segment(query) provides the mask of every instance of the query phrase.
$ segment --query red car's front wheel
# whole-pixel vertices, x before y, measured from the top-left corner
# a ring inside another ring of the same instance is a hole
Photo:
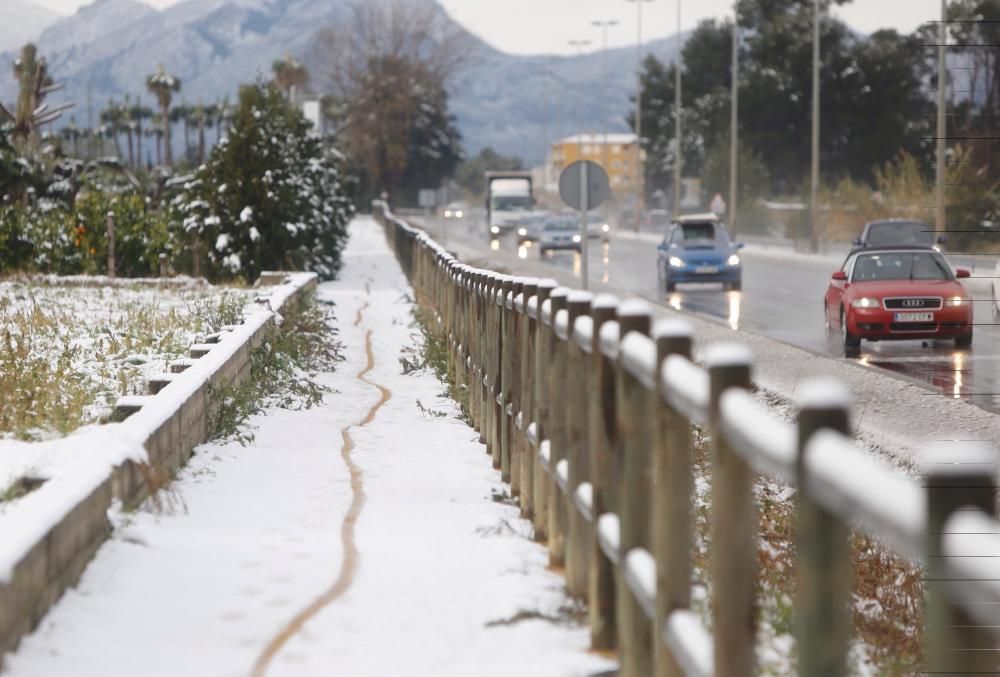
[[[840,312],[840,324],[845,354],[850,355],[859,352],[861,343],[860,337],[855,336],[850,332],[846,315],[843,307]]]

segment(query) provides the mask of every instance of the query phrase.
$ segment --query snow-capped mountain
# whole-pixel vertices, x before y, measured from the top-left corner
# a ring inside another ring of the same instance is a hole
[[[346,20],[351,0],[185,0],[160,11],[138,0],[99,0],[48,26],[36,41],[55,79],[66,87],[56,98],[78,103],[72,114],[80,125],[97,119],[97,113],[112,96],[119,100],[126,94],[153,103],[145,88],[145,79],[162,64],[183,83],[176,101],[209,102],[235,94],[239,84],[270,75],[272,61],[287,54],[302,57],[314,72],[322,65],[308,60],[317,30]],[[603,78],[602,57],[596,53],[577,57],[518,56],[505,54],[470,36],[476,47],[471,59],[450,84],[452,110],[457,116],[466,149],[472,153],[489,144],[502,153],[521,155],[530,163],[544,158],[545,142],[582,130],[595,131],[605,119],[610,131],[624,131],[629,95],[634,89],[635,49],[610,50],[607,54],[608,78]],[[0,100],[12,101],[17,89],[8,67],[16,52],[0,53]],[[661,58],[673,58],[676,51],[673,40],[651,42],[648,49]]]
[[[28,41],[36,39],[44,29],[54,23],[60,18],[58,14],[28,0],[3,0],[2,7],[3,20],[0,24],[0,52],[18,48]]]

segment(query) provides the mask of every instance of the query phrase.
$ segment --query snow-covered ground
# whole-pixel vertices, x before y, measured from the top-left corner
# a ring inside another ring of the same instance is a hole
[[[251,419],[256,439],[248,448],[229,442],[203,445],[161,502],[163,508],[113,515],[118,527],[82,577],[6,662],[6,674],[23,676],[72,674],[80,676],[151,675],[583,675],[613,669],[613,662],[587,652],[588,629],[573,620],[560,575],[547,570],[547,552],[529,539],[530,527],[503,498],[506,491],[473,431],[456,418],[457,410],[431,372],[403,375],[398,358],[415,340],[408,286],[374,221],[360,217],[353,223],[341,281],[320,286],[319,298],[334,301],[346,360],[322,380],[334,389],[322,406],[306,411],[268,410]]]
[[[119,396],[144,393],[148,377],[166,372],[171,362],[185,356],[200,333],[219,330],[220,302],[226,314],[238,317],[255,290],[222,289],[194,280],[172,282],[115,280],[92,276],[39,276],[0,280],[0,327],[4,329],[7,355],[0,357],[0,382],[6,391],[0,393],[0,430],[0,438],[44,439],[64,434],[80,426],[96,423],[110,414]],[[18,391],[44,390],[45,400]]]

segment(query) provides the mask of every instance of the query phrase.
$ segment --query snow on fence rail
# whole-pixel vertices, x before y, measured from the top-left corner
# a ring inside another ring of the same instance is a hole
[[[988,626],[1000,627],[1000,524],[995,517],[995,455],[982,444],[957,441],[927,454],[921,484],[887,467],[856,447],[848,435],[848,396],[835,382],[801,385],[795,425],[774,419],[752,398],[751,361],[745,346],[709,345],[703,369],[691,361],[692,336],[688,325],[673,319],[653,325],[649,306],[558,288],[555,281],[509,276],[462,264],[422,232],[405,224],[377,200],[372,206],[421,302],[435,310],[449,346],[448,377],[468,390],[468,411],[494,462],[541,540],[547,541],[552,564],[565,567],[568,593],[588,602],[593,648],[618,650],[623,675],[750,675],[755,665],[756,476],[763,473],[795,487],[798,493],[796,635],[800,675],[846,675],[851,628],[851,528],[859,528],[926,566],[926,670],[955,674],[996,670],[995,636]],[[694,496],[692,423],[708,426],[713,474],[711,544],[712,634],[690,610]]]
[[[22,636],[31,631],[66,589],[75,583],[110,531],[108,512],[114,500],[129,507],[160,487],[188,459],[194,447],[208,439],[208,412],[213,405],[209,388],[238,383],[249,371],[251,352],[261,344],[289,301],[303,297],[316,288],[318,277],[312,273],[262,273],[259,283],[264,289],[243,318],[243,322],[191,348],[191,359],[175,363],[176,373],[158,377],[148,385],[151,395],[120,398],[116,407],[122,422],[84,427],[63,438],[40,442],[0,440],[0,491],[26,480],[33,490],[18,499],[0,505],[0,666],[5,652],[14,649]]]

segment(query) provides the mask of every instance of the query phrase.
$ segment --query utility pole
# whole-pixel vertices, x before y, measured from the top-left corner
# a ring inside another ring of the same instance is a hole
[[[629,2],[635,2],[637,7],[637,34],[636,113],[635,130],[636,138],[635,161],[636,193],[635,216],[635,232],[639,231],[644,199],[644,174],[641,156],[642,122],[642,3],[654,0],[625,0]]]
[[[675,219],[680,213],[682,167],[683,163],[682,136],[682,119],[681,74],[682,63],[681,22],[681,14],[682,0],[677,0],[677,56],[675,62],[675,128],[676,150],[674,181],[674,205],[673,214]]]
[[[577,118],[577,132],[579,141],[578,148],[579,161],[584,162],[581,174],[581,184],[582,206],[580,226],[581,248],[580,252],[581,264],[581,275],[584,289],[588,288],[589,275],[588,266],[589,257],[588,242],[588,223],[589,219],[587,193],[587,159],[584,154],[585,147],[584,142],[586,137],[583,132],[583,126],[579,121],[583,106],[583,89],[582,80],[578,87]],[[570,40],[569,44],[577,48],[578,64],[582,70],[582,49],[591,44],[590,40]]]
[[[602,163],[606,171],[610,172],[608,153],[607,110],[607,94],[608,78],[607,55],[607,40],[608,28],[616,26],[619,22],[616,20],[594,20],[590,23],[595,27],[600,28],[602,32],[602,88],[605,94],[601,98],[601,129],[603,137],[602,142]]]
[[[935,199],[936,205],[935,236],[941,236],[946,227],[945,194],[946,160],[946,85],[947,77],[946,60],[947,26],[946,22],[947,0],[941,0],[941,21],[939,25],[937,102],[936,133],[936,182]]]
[[[576,132],[578,140],[578,151],[579,159],[584,160],[584,140],[583,125],[581,120],[584,99],[583,94],[584,89],[581,78],[577,88],[577,99],[574,116],[575,120]],[[583,48],[591,44],[590,40],[578,39],[580,40],[568,40],[569,45],[576,48],[578,60],[577,65],[582,72],[582,60]]]
[[[820,24],[821,0],[814,0],[813,52],[812,57],[812,114],[811,145],[811,197],[810,201],[811,215],[810,251],[818,252],[819,212],[818,196],[819,186],[819,127],[820,105],[820,86],[819,82],[820,66]]]
[[[730,143],[729,210],[728,219],[731,234],[735,235],[737,230],[738,170],[738,73],[739,25],[738,0],[734,0],[734,6],[731,65],[731,88]]]

